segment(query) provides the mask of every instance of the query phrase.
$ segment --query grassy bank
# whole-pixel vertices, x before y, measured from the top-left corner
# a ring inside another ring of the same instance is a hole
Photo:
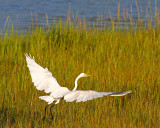
[[[160,102],[160,38],[160,30],[149,28],[144,29],[142,28],[135,31],[126,30],[125,32],[121,30],[114,31],[112,30],[98,30],[94,29],[90,30],[71,26],[65,26],[57,25],[46,32],[43,28],[38,28],[30,33],[22,34],[18,35],[14,33],[2,35],[0,38],[0,94],[0,123],[1,127],[48,127],[49,117],[49,113],[47,113],[47,118],[45,122],[42,121],[46,104],[45,102],[40,100],[38,97],[45,94],[43,92],[37,91],[32,82],[30,74],[26,64],[24,53],[29,53],[35,57],[36,62],[43,66],[48,68],[61,86],[65,86],[73,90],[75,78],[82,72],[94,75],[91,77],[83,78],[77,83],[79,84],[78,89],[102,91],[123,91],[132,90],[132,93],[123,97],[105,97],[82,103],[67,103],[63,101],[53,108],[55,117],[51,126],[50,127],[100,127],[156,127],[160,126],[160,114],[159,110]]]

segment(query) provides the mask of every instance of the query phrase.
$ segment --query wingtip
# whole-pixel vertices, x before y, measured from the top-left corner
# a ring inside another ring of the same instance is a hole
[[[25,53],[23,54],[27,57],[26,58],[28,57],[29,58],[31,58],[31,55],[27,53]]]
[[[23,54],[27,57],[29,55],[26,53]]]
[[[128,91],[125,92],[127,93],[132,93],[132,91],[130,90]]]
[[[130,90],[123,92],[114,92],[111,94],[109,95],[112,96],[122,96],[126,95],[130,93],[132,93],[132,91]]]
[[[33,57],[32,58],[31,54],[25,53],[23,54],[26,56],[26,60],[27,58],[35,60],[33,55]]]

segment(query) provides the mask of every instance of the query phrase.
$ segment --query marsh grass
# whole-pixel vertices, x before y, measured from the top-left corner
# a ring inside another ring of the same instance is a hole
[[[94,90],[99,91],[121,91],[132,90],[133,93],[123,97],[107,97],[96,99],[83,103],[70,103],[62,102],[54,107],[54,115],[55,117],[52,124],[53,127],[139,127],[155,127],[159,126],[160,118],[159,108],[160,104],[159,100],[160,92],[160,73],[159,69],[160,65],[160,29],[140,29],[136,31],[120,31],[100,30],[94,29],[90,30],[84,29],[76,29],[73,25],[62,27],[57,25],[57,27],[53,27],[47,32],[42,29],[44,28],[38,28],[30,34],[20,34],[10,33],[0,37],[0,77],[1,75],[0,84],[0,98],[0,117],[1,127],[48,127],[48,120],[43,123],[42,119],[44,112],[45,102],[38,99],[39,96],[44,95],[44,93],[36,90],[32,82],[30,74],[26,64],[24,53],[29,53],[35,57],[36,62],[43,66],[48,68],[57,79],[60,85],[65,86],[71,89],[74,87],[74,80],[79,73],[83,72],[94,75],[92,77],[82,79],[77,83],[79,84],[78,89]],[[49,119],[48,114],[47,119]]]
[[[112,127],[159,127],[160,117],[159,107],[160,105],[160,69],[160,30],[157,28],[147,27],[139,27],[134,31],[131,29],[121,30],[109,29],[87,29],[85,24],[82,25],[80,21],[76,27],[69,20],[63,27],[61,22],[58,24],[53,24],[53,26],[47,30],[41,27],[38,27],[30,32],[24,34],[10,33],[1,34],[0,39],[0,106],[0,121],[1,127],[49,127],[49,113],[47,113],[47,118],[44,123],[42,120],[46,103],[38,98],[40,96],[46,94],[43,92],[37,91],[32,82],[30,74],[26,64],[24,53],[28,53],[34,56],[37,63],[44,67],[48,67],[48,68],[61,86],[65,86],[70,89],[74,89],[74,81],[78,74],[82,72],[94,75],[91,77],[80,79],[78,89],[83,90],[110,91],[121,91],[132,90],[132,93],[123,97],[105,97],[96,99],[82,103],[67,103],[63,101],[54,107],[54,119],[51,127]],[[114,29],[114,20],[112,26]]]

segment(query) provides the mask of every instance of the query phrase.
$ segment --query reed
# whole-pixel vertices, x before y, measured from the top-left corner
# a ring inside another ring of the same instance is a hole
[[[68,22],[63,26],[60,19],[59,24],[54,24],[47,30],[42,27],[38,27],[24,34],[22,33],[18,34],[13,32],[9,33],[1,34],[0,39],[0,100],[0,127],[49,127],[49,113],[47,113],[47,119],[43,123],[42,118],[44,114],[45,102],[37,98],[46,93],[37,91],[32,82],[30,74],[26,64],[24,53],[30,53],[40,65],[49,69],[60,85],[73,89],[75,79],[79,73],[83,72],[94,75],[89,78],[84,78],[79,81],[78,89],[83,90],[110,91],[121,91],[132,90],[134,93],[121,97],[105,97],[82,103],[67,103],[64,101],[54,107],[54,119],[52,124],[50,127],[130,127],[159,127],[160,117],[159,109],[160,103],[160,49],[160,30],[157,28],[147,27],[141,27],[137,25],[137,29],[134,31],[128,27],[127,31],[113,29],[109,30],[105,28],[101,29],[91,28],[93,29],[87,29],[87,24],[82,25],[81,20],[77,19],[78,23],[76,26],[72,23],[70,18],[68,18]],[[114,21],[111,16],[112,23],[112,27],[114,27]],[[129,13],[125,18],[132,17]]]

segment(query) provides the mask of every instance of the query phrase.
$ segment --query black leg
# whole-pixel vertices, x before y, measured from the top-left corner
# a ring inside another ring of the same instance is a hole
[[[52,108],[53,108],[55,104],[53,104],[50,108],[51,119],[53,120]]]
[[[52,109],[53,108],[55,104],[53,104],[50,108],[51,119],[49,125],[53,124],[52,123],[53,118]]]
[[[43,118],[43,122],[45,120],[46,116],[46,111],[48,106],[49,106],[48,104],[45,108],[45,114]]]

